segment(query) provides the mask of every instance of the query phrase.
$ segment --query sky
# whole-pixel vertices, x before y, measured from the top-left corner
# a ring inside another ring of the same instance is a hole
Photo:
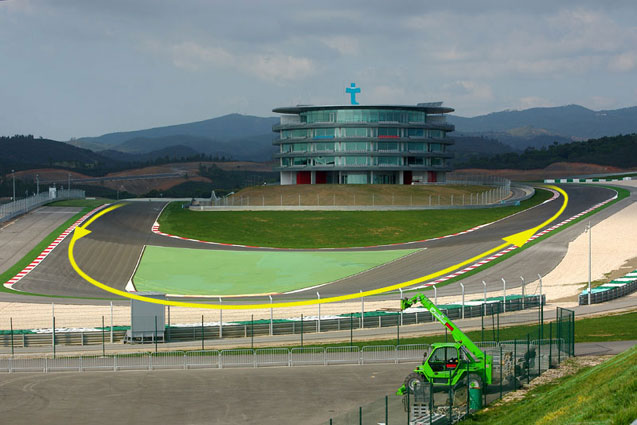
[[[111,0],[102,2],[81,0],[0,0],[0,135],[27,134],[59,140],[197,121],[232,113],[274,117],[273,107],[301,104],[348,104],[349,98],[344,89],[353,81],[362,89],[357,98],[361,104],[413,104],[441,100],[462,116],[473,116],[509,109],[577,104],[596,110],[637,106],[637,3],[633,0],[572,1],[538,0],[462,0],[445,2],[425,0],[318,0]]]

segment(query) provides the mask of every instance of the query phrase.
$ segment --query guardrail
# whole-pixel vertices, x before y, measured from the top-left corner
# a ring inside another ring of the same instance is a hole
[[[84,198],[85,196],[85,191],[81,190],[72,189],[70,190],[57,190],[56,198],[51,198],[48,192],[44,192],[34,196],[21,199],[8,203],[0,205],[0,222],[6,221],[17,216],[28,212],[33,209],[48,203],[60,200]]]
[[[403,345],[347,346],[243,349],[211,350],[120,354],[100,356],[99,355],[30,357],[26,356],[0,358],[0,372],[10,373],[19,372],[39,372],[109,370],[113,371],[171,369],[284,367],[305,366],[309,365],[324,366],[344,364],[357,365],[380,363],[402,363],[422,361],[430,346],[426,344],[407,344]],[[521,346],[526,345],[537,362],[541,362],[543,369],[548,369],[553,363],[552,359],[565,358],[569,355],[563,340],[559,339],[525,341],[520,340],[496,342],[491,341],[476,343],[489,354],[494,356],[494,364],[501,364],[515,351],[514,344]],[[514,358],[519,359],[528,355],[520,348]]]
[[[637,278],[629,282],[613,283],[603,285],[597,288],[593,288],[590,295],[590,303],[593,304],[605,302],[631,294],[637,290]],[[588,290],[584,290],[579,296],[579,305],[588,305]]]
[[[366,346],[360,348],[355,346],[288,348],[243,349],[133,354],[121,354],[101,356],[92,355],[84,356],[64,356],[32,358],[26,357],[0,358],[0,372],[37,372],[110,370],[114,371],[129,370],[180,369],[207,368],[228,368],[287,367],[308,365],[365,364],[381,362],[386,363],[401,363],[421,360],[428,347],[425,343],[408,345]]]

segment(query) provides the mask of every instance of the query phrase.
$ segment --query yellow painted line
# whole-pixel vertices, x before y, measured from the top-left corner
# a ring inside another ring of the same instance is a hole
[[[113,288],[94,279],[83,271],[77,264],[74,257],[74,248],[77,241],[91,232],[85,228],[90,224],[103,215],[125,204],[117,204],[102,211],[74,231],[68,250],[69,261],[74,270],[86,281],[103,290],[123,297],[151,303],[182,307],[233,310],[264,309],[303,306],[344,301],[380,294],[421,283],[450,273],[458,269],[499,251],[512,244],[516,245],[512,240],[523,245],[532,234],[522,241],[528,231],[521,232],[504,238],[505,243],[484,252],[464,261],[421,277],[400,283],[376,289],[334,297],[297,301],[257,304],[211,304],[164,300],[160,300],[142,296]],[[561,193],[564,197],[564,202],[558,213],[538,226],[530,230],[535,230],[555,220],[565,210],[568,199],[566,193],[560,188],[553,186],[547,186]]]

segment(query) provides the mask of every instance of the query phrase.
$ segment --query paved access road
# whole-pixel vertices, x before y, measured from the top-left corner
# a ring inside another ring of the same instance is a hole
[[[414,369],[416,363],[397,364],[316,366],[312,367],[269,367],[264,368],[180,370],[26,373],[3,374],[0,384],[0,422],[13,425],[30,424],[104,425],[117,424],[151,425],[164,424],[197,425],[223,424],[296,425],[327,425],[329,418],[356,411],[360,405],[366,413],[370,403],[383,402],[385,395],[392,394],[402,383],[404,377]],[[636,341],[596,343],[591,350],[591,344],[576,344],[576,352],[589,355],[616,354],[634,345]],[[402,407],[393,403],[392,408]]]
[[[102,217],[90,226],[92,233],[77,242],[75,252],[77,262],[84,271],[99,281],[119,289],[124,289],[132,275],[144,245],[184,247],[199,249],[243,250],[248,248],[209,245],[166,237],[154,234],[149,230],[165,203],[161,202],[133,202]],[[562,205],[561,197],[555,200],[510,217],[473,232],[455,237],[416,244],[396,245],[394,249],[421,247],[426,249],[421,252],[373,270],[321,287],[321,297],[341,295],[380,287],[416,278],[467,259],[503,243],[501,238],[535,226],[552,216]],[[500,277],[508,278],[510,287],[518,286],[520,282],[519,276],[525,275],[530,279],[538,273],[545,274],[557,265],[565,253],[567,244],[582,230],[568,229],[531,248],[509,260],[467,279],[466,284],[468,293],[482,291],[481,279],[499,283]],[[106,297],[103,292],[93,287],[78,276],[68,263],[67,251],[69,240],[67,239],[39,266],[16,286],[20,290],[48,294],[88,297]],[[558,221],[574,215],[613,196],[613,191],[601,187],[580,185],[563,185],[570,198],[566,209]],[[313,291],[277,296],[276,300],[313,298],[317,295]],[[608,209],[601,214],[609,214],[633,202],[629,198]],[[254,297],[245,302],[268,302],[266,297]],[[438,291],[442,296],[447,290],[457,294],[459,289],[445,287]]]
[[[0,224],[0,273],[5,271],[15,264],[29,252],[35,244],[32,242],[37,241],[36,244],[69,219],[82,210],[81,208],[44,206],[8,222]]]

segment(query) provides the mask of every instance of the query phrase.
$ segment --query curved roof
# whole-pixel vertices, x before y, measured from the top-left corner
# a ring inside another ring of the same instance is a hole
[[[301,105],[285,107],[279,107],[271,110],[276,113],[287,114],[299,114],[303,112],[321,110],[350,109],[388,109],[399,110],[420,111],[428,113],[449,113],[455,110],[452,108],[440,106],[441,102],[437,102],[435,103],[423,103],[416,105]]]

